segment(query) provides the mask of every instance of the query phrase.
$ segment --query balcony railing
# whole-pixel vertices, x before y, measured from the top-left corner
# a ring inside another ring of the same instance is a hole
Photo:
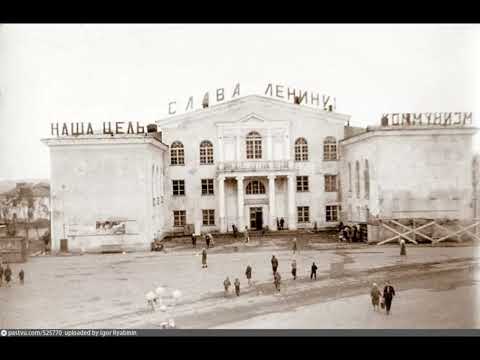
[[[294,170],[293,161],[285,160],[273,160],[261,161],[254,160],[252,161],[232,161],[222,162],[218,163],[217,170],[221,172],[232,172],[255,171],[288,170]]]

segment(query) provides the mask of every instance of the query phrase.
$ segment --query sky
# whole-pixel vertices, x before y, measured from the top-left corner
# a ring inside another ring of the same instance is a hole
[[[264,95],[268,83],[279,84],[336,97],[337,112],[352,115],[351,124],[357,126],[377,125],[384,112],[473,112],[475,125],[480,111],[480,25],[458,24],[406,24],[402,25],[346,24],[135,24],[2,24],[0,28],[0,179],[49,178],[49,150],[39,139],[50,136],[50,124],[58,122],[90,122],[97,128],[105,121],[137,121],[147,124],[168,116],[168,102],[177,101],[178,113],[182,113],[190,96],[194,96],[194,107],[199,109],[202,96],[207,90],[212,94],[219,88],[225,88],[226,100],[230,98],[236,84],[240,83],[241,95]]]

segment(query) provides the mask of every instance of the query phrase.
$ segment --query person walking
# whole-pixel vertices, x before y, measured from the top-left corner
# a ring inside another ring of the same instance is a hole
[[[276,257],[274,256],[276,255],[273,255],[271,261],[273,273],[275,275],[277,272],[278,265],[278,261]]]
[[[280,229],[283,230],[284,228],[284,224],[285,222],[284,218],[281,218],[280,221]]]
[[[401,256],[405,256],[407,255],[406,252],[406,243],[404,239],[403,238],[400,242],[400,254]]]
[[[274,276],[274,283],[275,287],[279,292],[280,290],[281,277],[280,275],[277,271]]]
[[[234,282],[235,290],[236,295],[239,296],[240,294],[240,282],[238,278],[236,278]]]
[[[193,232],[191,236],[192,242],[192,247],[195,248],[196,248],[196,237],[194,233]]]
[[[296,260],[294,258],[291,265],[292,269],[291,272],[294,280],[296,280],[297,268]]]
[[[381,296],[381,292],[378,287],[376,283],[373,283],[372,287],[370,292],[371,300],[373,307],[374,311],[378,309],[379,309],[380,298]]]
[[[293,253],[295,254],[297,250],[297,240],[295,237],[293,240]]]
[[[386,286],[384,287],[383,296],[385,303],[386,311],[387,315],[389,315],[393,298],[395,295],[395,291],[393,287],[388,280],[386,283]]]
[[[2,287],[3,279],[4,270],[0,261],[0,287]]]
[[[248,282],[249,287],[251,285],[252,269],[250,265],[248,265],[246,269],[246,270],[245,274]]]
[[[4,272],[5,282],[6,280],[6,286],[9,287],[9,282],[10,284],[12,272],[9,266],[9,264],[8,263]]]
[[[314,276],[316,281],[317,278],[316,275],[317,267],[315,263],[316,262],[313,262],[311,268],[311,275],[310,277],[312,280]]]
[[[344,226],[342,231],[343,239],[345,242],[349,242],[349,234],[348,227],[346,226]]]
[[[249,234],[247,226],[245,226],[245,243],[249,243],[250,237],[249,239]]]
[[[19,279],[22,286],[24,283],[24,271],[22,268],[21,271],[19,273]]]
[[[209,249],[211,240],[210,234],[208,232],[205,236],[205,238],[207,249]]]
[[[206,268],[208,267],[207,264],[207,250],[204,248],[203,247],[202,254],[202,268]]]
[[[229,291],[229,286],[230,288],[231,284],[229,277],[227,276],[223,283],[225,292],[225,296],[227,296]]]
[[[354,225],[353,227],[352,242],[357,242],[358,234],[358,230],[357,225]]]

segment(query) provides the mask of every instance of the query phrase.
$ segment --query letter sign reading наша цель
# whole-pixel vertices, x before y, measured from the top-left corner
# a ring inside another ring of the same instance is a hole
[[[132,122],[103,122],[103,131],[95,133],[90,122],[86,124],[82,122],[78,122],[74,123],[51,123],[51,136],[71,136],[107,134],[111,135],[118,134],[118,135],[125,134],[145,134],[145,127],[141,126],[139,122],[134,123]]]

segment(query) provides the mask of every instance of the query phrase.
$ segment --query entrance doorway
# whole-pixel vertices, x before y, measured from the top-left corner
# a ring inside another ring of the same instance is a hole
[[[251,207],[250,210],[250,227],[251,229],[260,230],[263,228],[263,214],[262,207]]]

